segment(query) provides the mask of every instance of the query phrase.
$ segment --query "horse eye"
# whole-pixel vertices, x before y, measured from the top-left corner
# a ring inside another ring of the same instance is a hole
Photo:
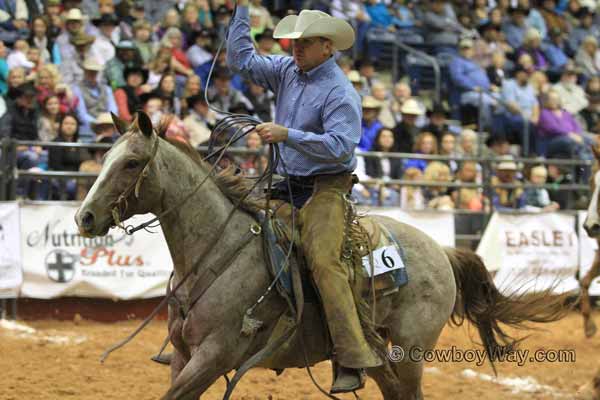
[[[136,160],[128,160],[125,166],[126,169],[134,169],[138,167],[140,165],[138,161]]]

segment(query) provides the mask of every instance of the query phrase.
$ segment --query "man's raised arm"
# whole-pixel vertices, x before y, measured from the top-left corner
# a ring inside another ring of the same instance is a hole
[[[240,73],[260,85],[276,93],[286,66],[289,66],[293,61],[291,57],[276,56],[262,56],[257,53],[250,35],[248,0],[241,0],[237,2],[237,8],[231,24],[227,40],[227,65],[232,71]]]

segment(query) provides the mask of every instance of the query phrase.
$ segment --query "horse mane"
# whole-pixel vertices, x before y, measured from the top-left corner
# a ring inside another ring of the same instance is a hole
[[[247,197],[246,194],[251,191],[254,185],[255,181],[244,177],[236,173],[236,167],[231,165],[215,174],[211,175],[212,179],[225,196],[235,204],[241,201],[240,206],[243,209],[252,213],[256,213],[265,208],[265,197],[250,193]],[[209,170],[211,167],[207,162],[203,161],[199,153],[188,143],[178,139],[169,137],[162,137],[165,141],[172,145],[196,163],[197,165]]]

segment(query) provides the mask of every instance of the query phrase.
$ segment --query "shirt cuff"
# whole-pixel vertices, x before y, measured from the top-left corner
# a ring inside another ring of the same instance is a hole
[[[249,7],[247,6],[237,6],[236,11],[235,17],[238,18],[245,19],[249,19]]]
[[[288,128],[288,136],[286,140],[286,144],[291,145],[298,144],[301,140],[303,136],[303,132],[295,129]]]

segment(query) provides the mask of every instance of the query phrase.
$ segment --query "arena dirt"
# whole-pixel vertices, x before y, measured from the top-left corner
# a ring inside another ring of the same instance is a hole
[[[0,328],[0,400],[70,399],[93,400],[124,399],[159,399],[169,385],[169,369],[149,361],[149,357],[159,348],[166,331],[165,321],[155,322],[127,347],[113,354],[103,366],[98,360],[102,351],[115,341],[124,337],[137,325],[137,321],[107,324],[82,320],[74,322],[40,321],[26,323],[37,331],[30,334]],[[581,385],[589,381],[600,364],[600,336],[589,340],[584,339],[579,315],[574,313],[561,321],[527,333],[532,335],[520,347],[532,351],[540,349],[575,349],[576,363],[526,363],[520,367],[513,363],[498,363],[498,375],[503,383],[486,380],[494,373],[487,363],[481,367],[469,362],[428,362],[424,378],[424,391],[427,399],[455,399],[470,400],[493,399],[539,399],[570,398]],[[302,369],[287,370],[278,378],[273,371],[262,370],[250,371],[238,387],[234,399],[254,400],[273,399],[323,399]],[[451,328],[446,327],[437,348],[450,348],[454,346],[465,349],[480,348],[470,342],[469,337],[478,338],[472,327]],[[327,389],[330,384],[329,364],[321,363],[314,368],[317,379]],[[211,400],[221,399],[224,389],[224,379],[219,379],[202,399]],[[360,393],[362,399],[381,399],[374,382],[369,381],[366,389]],[[56,344],[63,339],[70,344]],[[596,314],[596,319],[600,325],[600,315]],[[352,395],[342,398],[354,399]]]

